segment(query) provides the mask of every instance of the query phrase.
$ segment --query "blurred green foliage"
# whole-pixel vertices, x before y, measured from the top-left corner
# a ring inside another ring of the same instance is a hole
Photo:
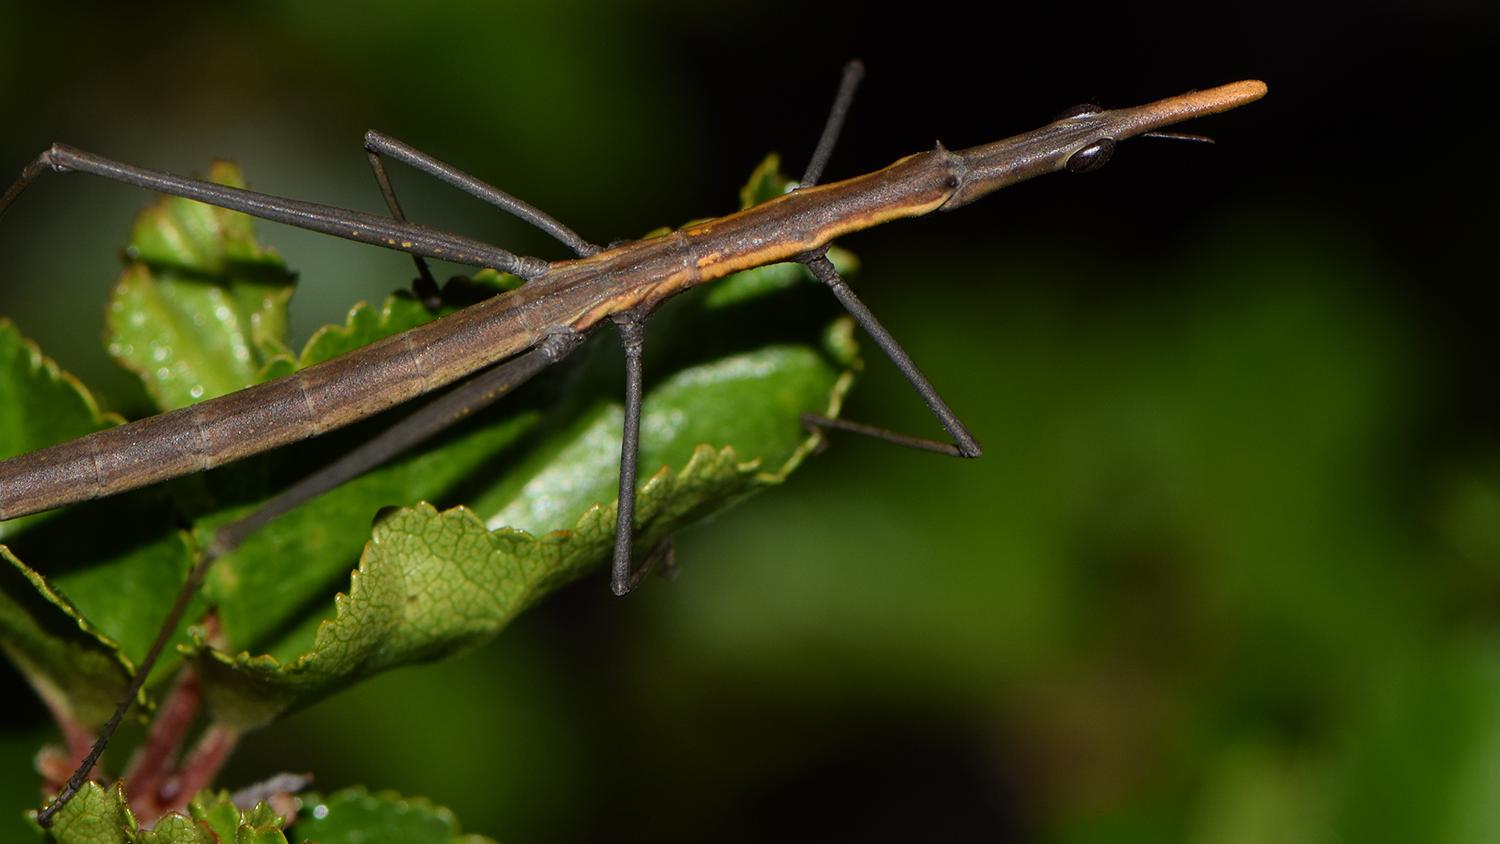
[[[799,3],[653,4],[282,4],[125,19],[85,7],[59,32],[45,10],[17,10],[0,33],[0,158],[16,168],[52,139],[176,171],[217,154],[239,159],[261,189],[378,210],[357,139],[376,126],[516,192],[599,240],[730,208],[727,191],[773,146],[793,161],[811,144],[842,59],[860,54],[872,71],[829,176],[875,167],[942,137],[957,147],[1030,126],[1079,98],[1128,101],[1257,74],[1272,83],[1266,102],[1201,127],[1222,140],[1212,151],[1131,143],[1098,178],[1038,181],[941,219],[881,229],[849,242],[863,260],[858,287],[986,444],[983,460],[957,463],[843,438],[785,487],[681,538],[682,577],[614,602],[601,582],[581,582],[524,617],[488,650],[386,675],[256,734],[225,778],[233,786],[282,770],[314,771],[323,790],[358,783],[432,797],[474,830],[511,841],[671,840],[1472,841],[1500,837],[1500,445],[1493,399],[1492,260],[1477,256],[1497,178],[1482,166],[1450,178],[1425,165],[1492,138],[1492,118],[1465,106],[1494,31],[1492,10],[1371,13],[1354,39],[1339,16],[1296,4],[1259,6],[1255,16],[1127,8],[1062,31],[1051,11],[1011,12],[1006,30],[1039,33],[999,50],[956,50],[953,30]],[[0,225],[2,310],[91,383],[105,370],[96,324],[78,325],[78,301],[102,301],[137,193],[73,176],[38,184]],[[293,315],[293,333],[334,318],[353,294],[376,298],[411,274],[400,258],[280,231],[271,238],[307,277],[347,281]],[[396,174],[408,212],[418,219],[550,255],[541,240],[419,179]],[[849,415],[916,432],[932,426],[897,375],[873,359]],[[15,715],[0,739],[0,796],[18,813],[36,785],[28,762],[49,728],[36,709]],[[1394,100],[1417,131],[1390,132],[1378,107]],[[970,7],[943,18],[984,32]],[[139,402],[119,380],[112,407]]]

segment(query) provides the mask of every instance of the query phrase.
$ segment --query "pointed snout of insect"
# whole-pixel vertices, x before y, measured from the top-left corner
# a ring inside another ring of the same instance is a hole
[[[1228,111],[1261,99],[1269,91],[1265,82],[1253,78],[1167,98],[1143,105],[1106,112],[1113,129],[1111,136],[1120,140],[1150,132],[1191,119]]]
[[[938,151],[952,158],[950,169],[959,172],[957,188],[940,208],[947,212],[1016,182],[1066,168],[1075,172],[1089,172],[1102,166],[1119,141],[1157,131],[1188,120],[1227,111],[1258,100],[1267,94],[1267,85],[1259,80],[1246,80],[1171,97],[1138,106],[1102,111],[1092,110],[1069,115],[1040,130],[993,143],[956,152]]]

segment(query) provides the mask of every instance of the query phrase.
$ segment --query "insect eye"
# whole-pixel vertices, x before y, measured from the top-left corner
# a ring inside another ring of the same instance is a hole
[[[1066,166],[1067,170],[1074,173],[1083,173],[1092,172],[1101,168],[1109,161],[1117,143],[1111,138],[1102,138],[1075,152],[1067,161]]]
[[[1060,112],[1054,117],[1054,121],[1058,121],[1071,118],[1096,114],[1103,110],[1100,105],[1092,103],[1082,103],[1065,109]]]

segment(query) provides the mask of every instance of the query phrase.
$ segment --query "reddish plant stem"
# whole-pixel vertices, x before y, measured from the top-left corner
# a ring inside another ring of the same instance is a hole
[[[151,724],[145,741],[126,766],[123,776],[127,783],[132,808],[142,817],[154,817],[150,810],[160,802],[158,794],[174,773],[181,748],[197,716],[201,700],[201,694],[195,673],[190,669],[184,669],[172,689],[163,700]]]

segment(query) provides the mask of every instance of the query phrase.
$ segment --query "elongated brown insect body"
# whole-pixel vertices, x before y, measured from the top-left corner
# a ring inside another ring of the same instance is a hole
[[[1225,111],[1261,98],[1265,84],[1251,79],[1130,108],[1094,111],[1065,117],[1034,131],[958,152],[939,148],[904,158],[881,170],[828,185],[799,189],[755,207],[648,239],[629,242],[580,259],[553,262],[522,287],[289,376],[182,409],[91,434],[80,439],[0,461],[0,521],[113,494],[214,467],[344,426],[409,400],[532,347],[561,326],[586,335],[611,316],[629,312],[645,313],[678,292],[746,268],[801,258],[843,235],[897,219],[957,208],[1018,181],[1067,168],[1074,154],[1093,156],[1101,139],[1113,143],[1191,118]],[[373,243],[401,250],[403,232],[388,224],[392,237]],[[252,192],[221,187],[221,195],[260,197]],[[152,189],[187,195],[161,181]],[[441,247],[417,253],[442,256]]]
[[[951,443],[901,435],[857,423],[804,414],[805,425],[863,433],[955,457],[979,457],[981,447],[902,348],[847,285],[825,253],[834,238],[897,219],[957,208],[1000,188],[1052,171],[1090,172],[1104,165],[1124,138],[1158,133],[1162,127],[1250,103],[1267,93],[1263,82],[1243,81],[1120,110],[1079,107],[1037,130],[958,152],[939,147],[901,159],[882,170],[828,185],[817,185],[863,69],[851,61],[811,162],[795,190],[744,211],[603,250],[521,200],[379,132],[367,133],[364,146],[391,216],[383,217],[145,170],[59,144],[43,152],[0,197],[0,214],[43,172],[84,172],[306,229],[408,253],[416,261],[418,294],[430,302],[437,287],[423,258],[439,258],[511,272],[528,282],[510,292],[280,379],[0,462],[0,521],[104,496],[211,468],[341,427],[485,370],[343,456],[261,503],[253,512],[219,528],[199,554],[121,699],[81,763],[36,821],[45,826],[83,785],[167,644],[210,566],[265,523],[382,463],[509,392],[566,355],[607,322],[618,328],[625,351],[626,389],[611,587],[619,595],[630,591],[658,557],[671,558],[670,538],[659,545],[635,568],[633,541],[646,317],[665,299],[695,286],[746,269],[783,261],[799,261],[827,287],[912,385],[951,438]],[[577,259],[549,262],[407,221],[384,169],[383,158],[403,162],[529,222],[573,249]]]

